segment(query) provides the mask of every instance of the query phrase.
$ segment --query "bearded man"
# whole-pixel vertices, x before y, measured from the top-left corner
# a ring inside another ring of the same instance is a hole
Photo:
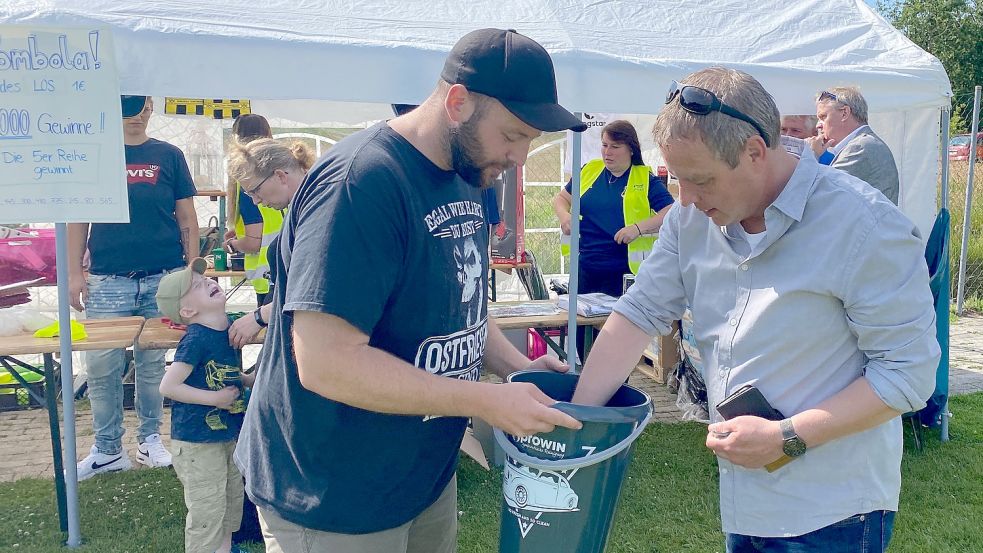
[[[268,552],[312,551],[449,553],[456,550],[457,514],[455,469],[467,418],[474,416],[517,436],[549,431],[556,426],[579,428],[581,423],[550,406],[555,402],[529,383],[494,384],[477,382],[483,367],[503,377],[525,367],[565,371],[568,367],[546,356],[530,364],[488,317],[484,291],[488,273],[488,234],[482,210],[481,189],[506,169],[525,161],[532,140],[543,132],[586,127],[558,103],[552,61],[540,44],[511,30],[483,29],[464,36],[451,50],[435,91],[418,109],[345,138],[316,165],[294,197],[283,228],[275,271],[274,317],[269,328],[236,457],[251,499],[258,505]],[[358,259],[367,270],[353,270],[351,259]],[[464,255],[473,257],[463,278]]]

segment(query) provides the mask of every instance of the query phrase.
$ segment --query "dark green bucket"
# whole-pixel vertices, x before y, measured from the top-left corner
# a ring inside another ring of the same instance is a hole
[[[495,429],[496,441],[506,454],[503,476],[503,499],[499,553],[601,553],[605,547],[635,442],[651,419],[653,406],[645,392],[623,384],[604,408],[567,403],[572,397],[579,378],[575,375],[538,371],[520,371],[509,376],[509,382],[531,382],[558,402],[554,407],[581,421],[584,427],[578,431],[558,427],[552,432],[519,438]]]

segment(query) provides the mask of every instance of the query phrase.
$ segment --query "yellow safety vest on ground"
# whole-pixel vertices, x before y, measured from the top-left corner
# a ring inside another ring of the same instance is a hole
[[[270,290],[270,282],[267,277],[270,270],[267,258],[267,248],[279,234],[283,223],[283,215],[281,211],[261,205],[257,205],[263,220],[263,231],[261,247],[258,253],[246,253],[244,257],[244,266],[246,277],[251,283],[257,294],[268,294]],[[235,229],[237,238],[242,238],[245,234],[245,228],[241,214],[236,221]],[[237,182],[237,194],[240,189]]]
[[[629,226],[651,217],[652,213],[648,198],[649,181],[651,170],[648,166],[640,165],[633,165],[630,170],[628,181],[623,198],[623,207],[625,226]],[[644,235],[637,238],[628,244],[628,256],[629,266],[633,274],[637,274],[640,264],[650,253],[658,236]],[[588,191],[604,170],[603,160],[597,159],[586,163],[581,171],[580,192],[581,198]],[[563,255],[568,256],[570,252],[569,243],[565,240],[561,240],[561,250]],[[564,234],[561,239],[569,239]]]

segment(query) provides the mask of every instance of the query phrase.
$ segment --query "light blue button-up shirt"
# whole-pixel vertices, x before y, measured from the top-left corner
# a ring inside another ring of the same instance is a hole
[[[692,307],[695,339],[703,359],[712,421],[722,420],[713,406],[739,387],[752,383],[786,418],[816,405],[865,375],[878,396],[893,409],[903,413],[921,408],[933,391],[940,352],[935,333],[935,317],[922,241],[914,224],[870,185],[841,171],[819,165],[813,156],[803,156],[781,194],[765,211],[766,236],[752,249],[739,226],[719,227],[695,206],[674,205],[665,219],[652,255],[643,263],[635,283],[613,309],[650,334],[666,334],[688,304]],[[806,454],[773,473],[747,469],[718,458],[720,478],[720,508],[723,532],[768,537],[799,536],[859,513],[897,509],[901,482],[902,429],[899,417],[888,423],[808,449]]]

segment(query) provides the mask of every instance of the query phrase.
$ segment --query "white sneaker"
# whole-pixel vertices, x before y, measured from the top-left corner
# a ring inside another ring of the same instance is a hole
[[[144,442],[138,444],[138,450],[136,455],[137,461],[149,467],[169,467],[172,463],[172,456],[163,445],[159,434],[155,433],[147,437]]]
[[[98,474],[128,470],[132,468],[132,464],[125,450],[115,455],[108,455],[99,452],[94,444],[88,456],[81,461],[77,463],[78,480],[82,481]]]

